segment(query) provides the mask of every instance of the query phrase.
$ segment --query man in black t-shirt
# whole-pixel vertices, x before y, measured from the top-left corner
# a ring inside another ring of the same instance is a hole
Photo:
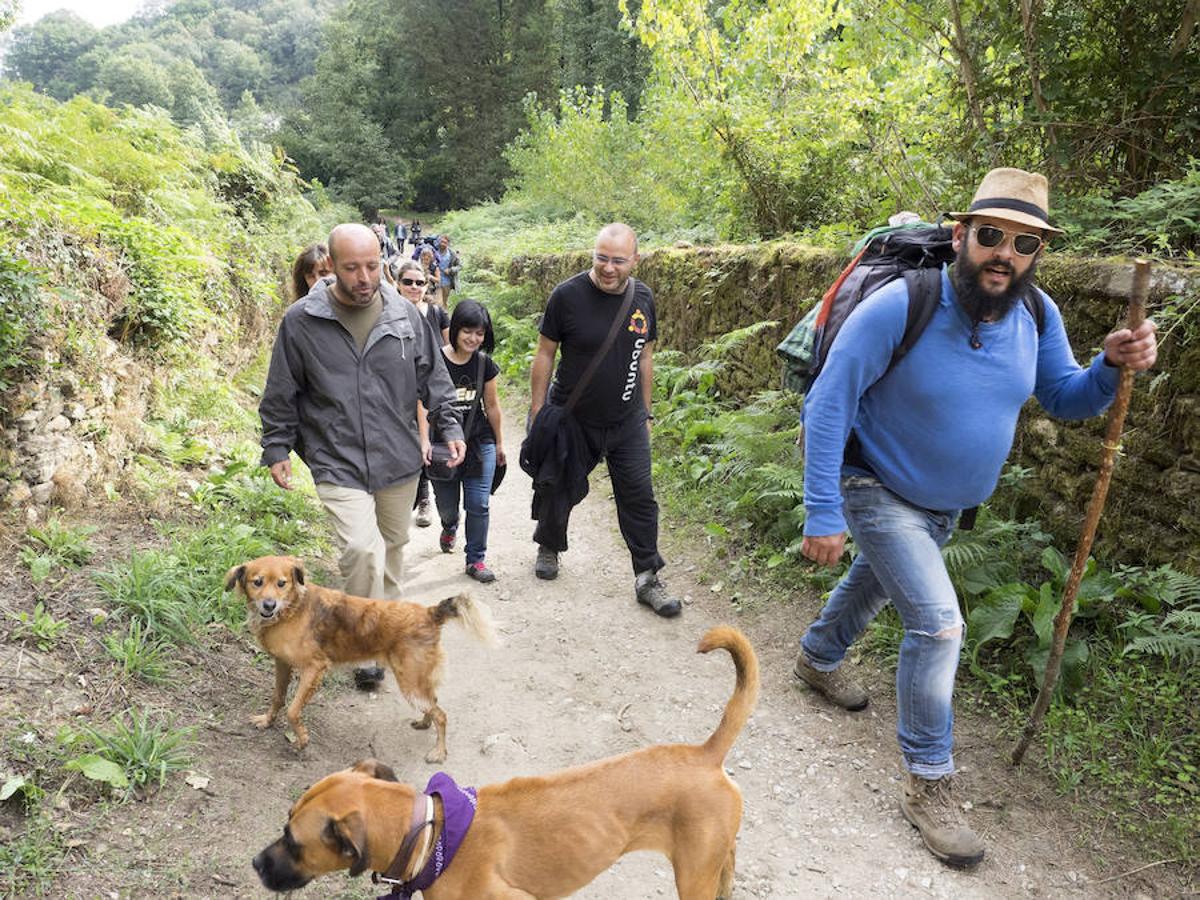
[[[637,600],[665,618],[680,614],[680,601],[669,596],[657,573],[665,564],[658,551],[658,510],[651,481],[650,443],[653,349],[658,333],[651,289],[634,278],[634,297],[620,330],[572,413],[582,432],[578,463],[589,473],[603,457],[607,461],[621,533],[631,553]],[[623,304],[626,286],[638,258],[636,233],[626,225],[614,222],[601,230],[596,239],[592,268],[559,284],[551,293],[540,327],[539,343],[531,370],[532,420],[545,402],[563,405],[602,344]],[[553,579],[558,575],[558,554],[567,549],[568,514],[551,515],[558,505],[540,502],[535,488],[534,509],[542,511],[533,538],[539,546],[534,570],[538,578]],[[550,384],[556,355],[561,348],[561,360]]]

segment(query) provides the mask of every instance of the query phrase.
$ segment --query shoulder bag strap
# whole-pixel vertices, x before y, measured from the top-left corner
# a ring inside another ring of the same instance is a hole
[[[631,306],[635,292],[635,280],[631,274],[627,282],[623,302],[619,311],[613,320],[608,333],[602,345],[594,356],[570,395],[565,405],[565,411],[570,412],[578,402],[612,345]]]

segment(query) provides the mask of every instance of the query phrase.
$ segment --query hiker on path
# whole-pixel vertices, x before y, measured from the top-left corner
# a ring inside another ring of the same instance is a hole
[[[437,303],[444,308],[448,308],[450,294],[457,289],[457,278],[462,266],[458,253],[450,248],[450,239],[448,235],[443,233],[438,238],[435,252],[439,273],[439,282],[437,290]]]
[[[327,246],[323,243],[314,243],[305,248],[298,256],[292,267],[292,299],[297,300],[307,295],[315,283],[333,272]]]
[[[613,223],[600,230],[595,243],[592,268],[556,285],[548,300],[531,369],[531,440],[538,432],[536,420],[544,405],[563,407],[616,323],[616,336],[568,418],[579,428],[567,465],[582,478],[586,494],[586,476],[603,457],[607,460],[620,530],[631,554],[636,599],[662,617],[678,616],[681,603],[669,595],[657,572],[666,565],[658,550],[658,509],[651,480],[650,432],[652,425],[653,350],[657,335],[655,307],[651,289],[631,276],[638,259],[636,233],[625,224]],[[567,549],[567,529],[571,507],[583,497],[577,493],[568,496],[565,487],[539,486],[536,476],[532,511],[537,522],[534,539],[538,546],[534,575],[545,580],[558,577],[560,553]],[[622,314],[628,285],[633,289],[631,305]],[[561,347],[562,356],[556,371],[553,364]]]
[[[465,452],[461,426],[453,407],[454,393],[435,334],[413,306],[382,280],[379,242],[374,231],[360,224],[341,224],[332,231],[328,243],[335,276],[333,283],[322,281],[286,312],[277,334],[259,410],[262,423],[262,461],[279,487],[291,490],[290,452],[294,450],[310,469],[316,490],[334,525],[344,590],[355,596],[389,599],[401,597],[403,556],[418,478],[424,462],[417,416],[420,402],[451,446],[451,467],[462,462]],[[356,670],[356,684],[367,689],[383,679],[382,668]]]
[[[1031,393],[1051,415],[1077,420],[1101,413],[1115,398],[1121,365],[1141,372],[1154,365],[1157,350],[1154,322],[1112,332],[1086,369],[1076,363],[1057,306],[1032,283],[1046,238],[1062,232],[1049,223],[1047,181],[1042,175],[1002,167],[986,174],[967,213],[952,213],[955,261],[942,270],[940,302],[928,326],[908,353],[889,369],[892,353],[904,333],[909,299],[903,278],[877,290],[850,313],[804,403],[805,509],[803,555],[829,567],[842,559],[848,529],[859,553],[802,639],[794,674],[833,703],[851,711],[867,707],[868,694],[841,666],[849,646],[888,602],[894,603],[904,627],[897,668],[897,729],[904,771],[901,809],[934,855],[953,866],[971,866],[982,860],[986,846],[965,822],[951,790],[954,771],[952,694],[965,625],[941,553],[962,512],[990,497],[1012,445],[1019,410]],[[1022,298],[1031,290],[1040,293],[1045,316],[1041,329]]]
[[[399,265],[396,277],[399,291],[402,297],[414,304],[420,314],[425,317],[436,334],[441,346],[449,342],[450,316],[443,308],[429,302],[426,291],[427,277],[420,263],[409,260]],[[428,527],[432,521],[430,509],[430,481],[422,467],[415,499],[415,524],[419,527]],[[427,422],[423,410],[418,419],[419,423]]]
[[[438,545],[445,554],[453,551],[460,519],[460,505],[465,514],[465,574],[482,583],[494,582],[496,576],[486,564],[490,501],[496,468],[507,464],[503,441],[503,422],[496,381],[500,369],[490,357],[495,341],[490,315],[481,303],[464,298],[456,306],[450,318],[449,340],[442,350],[446,366],[456,390],[455,406],[466,430],[468,421],[470,430],[466,433],[467,459],[460,468],[461,476],[449,481],[434,481],[433,487],[442,529]]]

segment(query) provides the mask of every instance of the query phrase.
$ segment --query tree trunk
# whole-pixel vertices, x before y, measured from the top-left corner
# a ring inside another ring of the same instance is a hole
[[[1040,57],[1037,42],[1037,20],[1040,14],[1043,0],[1020,0],[1024,54],[1028,70],[1033,103],[1038,113],[1043,119],[1047,118],[1048,106],[1042,93],[1040,81]],[[1053,125],[1042,125],[1042,153],[1056,169],[1056,133]]]
[[[980,137],[986,136],[988,132],[983,116],[978,94],[976,69],[971,55],[963,26],[959,0],[948,0],[954,34],[950,42],[952,48],[958,59],[960,76],[966,95],[969,112]]]

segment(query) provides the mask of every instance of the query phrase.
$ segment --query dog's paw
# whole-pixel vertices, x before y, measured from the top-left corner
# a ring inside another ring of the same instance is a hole
[[[252,716],[250,721],[258,730],[264,730],[270,727],[274,721],[274,716],[267,714]]]
[[[425,718],[414,720],[410,723],[411,727],[416,730],[425,730],[431,728],[432,718],[427,716]]]
[[[445,750],[441,750],[435,748],[426,755],[425,760],[427,763],[434,764],[439,764],[444,762],[447,758],[447,754]]]

